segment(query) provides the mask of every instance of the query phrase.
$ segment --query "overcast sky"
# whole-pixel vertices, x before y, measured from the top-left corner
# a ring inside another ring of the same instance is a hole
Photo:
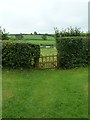
[[[63,28],[66,28],[70,26],[75,27],[75,26],[78,27],[82,28],[83,31],[88,31],[88,0],[0,0],[0,26],[1,26],[6,29],[7,32],[14,33],[30,33],[36,31],[39,33],[54,33],[54,27],[58,27],[59,30]]]

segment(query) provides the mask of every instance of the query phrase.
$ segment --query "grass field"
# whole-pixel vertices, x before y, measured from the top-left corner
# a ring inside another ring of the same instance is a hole
[[[35,39],[40,40],[41,38],[42,40],[41,35],[23,35],[24,39],[30,40],[31,39]]]
[[[12,42],[23,43],[27,43],[38,44],[38,45],[42,44],[46,45],[55,44],[55,41],[53,40],[4,40],[4,42]]]
[[[87,117],[88,113],[88,87],[87,83],[88,77],[88,69],[86,68],[79,68],[81,69],[71,70],[22,70],[24,71],[16,70],[11,70],[3,69],[2,75],[3,89],[3,117],[8,118],[83,118]]]
[[[52,48],[48,49],[42,48],[41,50],[40,48],[41,55],[57,55],[57,51],[56,48]]]
[[[47,36],[47,40],[44,40],[42,39],[42,35],[23,35],[23,39],[22,40],[6,40],[6,41],[8,41],[8,42],[11,41],[11,42],[20,42],[21,43],[22,42],[22,43],[32,43],[32,44],[37,44],[40,45],[40,44],[45,44],[45,45],[48,45],[48,44],[55,44],[55,38],[51,36]],[[11,36],[12,37],[15,39],[15,36],[13,35],[13,36]],[[9,36],[10,37],[10,36]],[[4,41],[5,41],[5,40]]]
[[[32,40],[37,39],[38,40],[42,40],[42,35],[24,35],[24,37],[23,35],[24,39],[28,40]],[[55,40],[54,37],[50,36],[46,35],[48,36],[46,36],[47,40]]]
[[[21,39],[26,40],[43,40],[42,37],[42,35],[33,35],[27,34],[29,35],[23,35],[23,38]],[[50,36],[46,35],[46,40],[48,41],[49,40],[54,41],[56,39],[52,36]],[[15,36],[16,35],[9,35],[9,38],[13,38],[16,39]]]
[[[37,45],[44,44],[55,44],[55,41],[53,40],[16,40],[12,42],[19,42],[26,43],[39,44]]]

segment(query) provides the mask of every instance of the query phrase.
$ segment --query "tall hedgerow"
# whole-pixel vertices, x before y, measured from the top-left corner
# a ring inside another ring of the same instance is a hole
[[[79,67],[83,66],[87,66],[89,62],[90,55],[89,54],[89,45],[88,47],[89,43],[88,38],[84,39],[81,37],[73,37],[67,38],[60,36],[60,34],[58,30],[59,29],[55,29],[56,46],[58,53],[58,68],[67,69]]]
[[[2,65],[3,67],[18,68],[33,68],[38,67],[40,52],[40,46],[38,45],[36,45],[28,43],[15,43],[7,42],[3,42],[2,45]]]

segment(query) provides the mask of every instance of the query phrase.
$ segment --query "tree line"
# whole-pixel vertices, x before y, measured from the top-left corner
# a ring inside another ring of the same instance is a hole
[[[25,33],[15,34],[10,34],[7,32],[6,31],[4,27],[3,29],[0,25],[0,38],[1,40],[5,40],[12,39],[12,36],[14,35],[16,40],[22,40],[25,34],[26,35],[41,35],[42,40],[47,40],[47,36],[55,37],[54,36],[54,34],[49,34],[47,33],[43,34],[37,33],[35,30],[34,33],[27,34]],[[88,32],[86,33],[80,30],[82,29],[77,27],[71,27],[71,26],[65,29],[61,29],[63,30],[59,31],[60,36],[65,37],[79,36],[86,37],[84,36],[88,36]],[[54,30],[56,29],[58,28],[54,28]]]

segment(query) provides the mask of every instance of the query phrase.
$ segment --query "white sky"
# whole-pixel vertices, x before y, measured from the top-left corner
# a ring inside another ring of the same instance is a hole
[[[75,26],[78,27],[82,28],[83,31],[88,31],[88,0],[0,0],[0,26],[1,26],[6,29],[7,32],[14,33],[30,33],[36,31],[39,33],[54,33],[54,27],[58,27],[59,30],[63,28],[66,28],[70,26],[75,27]]]

